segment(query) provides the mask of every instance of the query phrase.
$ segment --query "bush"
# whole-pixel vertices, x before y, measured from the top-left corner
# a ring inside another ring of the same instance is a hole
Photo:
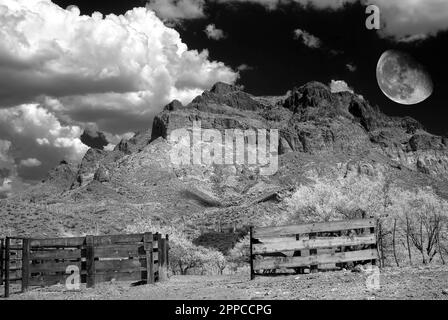
[[[222,273],[226,266],[227,262],[224,256],[221,252],[200,246],[194,245],[187,237],[183,231],[171,226],[163,226],[159,224],[155,224],[150,221],[151,220],[141,219],[132,225],[131,225],[126,228],[126,232],[131,233],[157,232],[169,235],[169,245],[170,249],[169,254],[170,268],[173,273],[176,274],[186,275],[188,271],[194,269],[202,271],[200,272]]]
[[[422,264],[431,263],[437,255],[443,264],[448,253],[448,233],[447,229],[448,215],[448,202],[437,196],[431,188],[408,190],[392,185],[390,181],[380,175],[375,177],[358,176],[354,177],[333,179],[317,179],[314,186],[300,186],[290,198],[286,200],[289,210],[289,223],[298,223],[372,217],[377,218],[377,243],[382,265],[393,262],[398,265],[402,263],[412,263],[416,252],[420,255]]]
[[[363,216],[375,216],[384,211],[384,205],[387,201],[387,184],[382,176],[375,178],[362,176],[357,177],[330,179],[323,178],[317,180],[313,186],[300,186],[290,198],[286,200],[290,210],[290,222],[299,222],[328,221],[346,219],[360,218]]]
[[[243,239],[236,243],[236,244],[233,249],[230,250],[229,255],[229,260],[234,263],[238,265],[242,265],[247,264],[250,262],[250,236],[248,235],[243,238]]]

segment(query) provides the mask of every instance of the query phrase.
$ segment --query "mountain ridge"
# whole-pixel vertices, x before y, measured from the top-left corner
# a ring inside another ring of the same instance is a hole
[[[7,203],[38,216],[46,208],[45,216],[57,216],[56,222],[39,229],[39,220],[20,224],[12,216],[16,209],[0,213],[10,218],[0,232],[10,228],[21,234],[76,234],[89,232],[93,226],[101,233],[121,232],[130,223],[142,217],[180,226],[193,234],[216,223],[236,223],[240,225],[268,223],[285,209],[284,199],[299,185],[314,183],[311,176],[340,176],[359,175],[374,176],[380,173],[393,177],[395,183],[411,188],[419,186],[432,186],[443,198],[448,198],[448,138],[429,134],[418,121],[409,117],[389,117],[360,96],[349,92],[332,93],[328,86],[317,82],[310,82],[279,97],[256,97],[243,91],[241,87],[218,83],[184,107],[177,99],[169,104],[155,117],[152,128],[136,134],[130,139],[123,139],[113,150],[89,149],[77,168],[63,162],[40,184],[15,199],[7,199]],[[279,133],[278,147],[279,167],[273,176],[259,176],[258,165],[193,165],[178,167],[172,165],[169,155],[173,146],[168,140],[170,133],[178,129],[192,129],[194,122],[200,122],[203,129],[215,129],[223,132],[229,129],[254,130],[277,129]],[[32,231],[25,229],[26,225],[33,226]],[[31,220],[25,214],[24,221]]]

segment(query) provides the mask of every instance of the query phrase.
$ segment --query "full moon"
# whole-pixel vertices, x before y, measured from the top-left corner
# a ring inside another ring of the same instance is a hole
[[[423,65],[416,61],[413,57],[406,53],[395,50],[388,50],[381,55],[377,67],[377,79],[379,86],[384,94],[393,101],[405,105],[412,105],[420,103],[430,97],[433,91],[433,83],[431,77]]]

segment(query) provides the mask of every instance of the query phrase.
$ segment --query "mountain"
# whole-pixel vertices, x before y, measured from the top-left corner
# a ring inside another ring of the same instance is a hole
[[[131,139],[121,141],[112,152],[94,147],[88,151],[78,166],[63,162],[49,174],[48,178],[22,195],[2,201],[0,215],[5,223],[0,226],[0,234],[36,235],[40,236],[122,232],[126,226],[139,219],[150,219],[180,227],[193,236],[197,236],[202,228],[209,229],[219,225],[231,225],[268,224],[285,210],[285,199],[300,185],[313,183],[312,176],[359,175],[374,176],[381,172],[395,183],[405,187],[432,186],[441,197],[448,198],[448,138],[429,134],[417,120],[408,117],[400,118],[387,116],[359,95],[348,92],[332,93],[329,87],[316,81],[291,90],[283,97],[257,97],[243,91],[241,87],[218,83],[184,107],[178,100],[170,103],[155,118],[151,129],[138,133]],[[185,130],[187,136],[199,122],[204,129],[216,129],[225,136],[226,130],[237,129],[247,132],[267,129],[269,144],[277,145],[278,169],[273,175],[260,175],[262,165],[236,164],[210,164],[174,166],[170,156],[174,146],[169,140],[171,133]],[[272,130],[278,130],[278,141],[269,140],[275,137]]]

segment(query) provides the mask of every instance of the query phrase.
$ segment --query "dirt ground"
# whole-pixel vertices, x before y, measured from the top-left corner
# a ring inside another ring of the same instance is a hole
[[[64,286],[55,286],[47,288],[37,288],[23,294],[13,293],[19,288],[13,288],[10,299],[69,300],[73,299],[90,300],[105,300],[110,299],[131,300],[188,300],[192,299],[207,300],[213,299],[222,300],[232,299],[241,300],[285,299],[304,300],[329,299],[359,299],[363,300],[406,299],[429,299],[448,300],[448,267],[421,267],[417,268],[384,268],[380,274],[380,287],[376,290],[367,288],[366,283],[369,274],[363,272],[357,273],[349,271],[326,272],[314,274],[279,276],[260,276],[251,282],[246,274],[219,276],[172,276],[169,281],[153,285],[133,286],[128,282],[116,282],[99,284],[94,289],[87,289],[83,286],[79,292],[68,291]]]

